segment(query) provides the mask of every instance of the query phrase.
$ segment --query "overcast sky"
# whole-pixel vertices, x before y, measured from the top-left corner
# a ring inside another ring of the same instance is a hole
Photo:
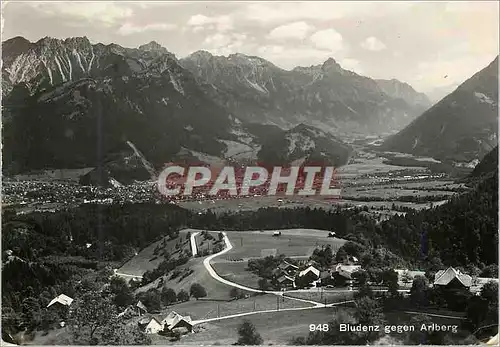
[[[16,36],[23,36],[33,42],[45,36],[64,38],[74,36],[86,36],[94,43],[115,43],[128,47],[134,47],[155,40],[180,58],[202,48],[220,56],[237,52],[264,57],[284,69],[319,64],[331,56],[345,68],[370,77],[387,79],[394,78],[407,82],[419,91],[429,92],[434,88],[458,84],[491,62],[498,53],[499,6],[497,1],[445,2],[338,2],[115,2],[12,2],[3,5],[3,40]]]

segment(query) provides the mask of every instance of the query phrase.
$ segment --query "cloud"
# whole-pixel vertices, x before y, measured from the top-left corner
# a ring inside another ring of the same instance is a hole
[[[342,35],[341,35],[333,29],[324,29],[326,30],[321,30],[314,33],[310,38],[311,42],[313,42],[316,48],[328,50],[333,53],[340,51],[344,48]]]
[[[381,51],[385,49],[386,49],[386,45],[381,41],[377,38],[372,36],[367,38],[361,43],[361,47],[362,47],[367,50],[372,51]]]
[[[202,14],[197,14],[190,17],[187,23],[188,26],[198,27],[205,27],[211,25],[213,25],[216,30],[221,32],[230,31],[233,27],[233,20],[230,16],[226,15],[217,16],[213,17],[209,17]]]
[[[468,56],[458,55],[459,56],[451,57],[447,56],[429,61],[424,61],[417,64],[416,69],[417,78],[416,79],[416,86],[424,90],[451,85],[455,85],[460,84],[469,78],[492,62],[495,56],[483,57]]]
[[[339,63],[343,69],[344,69],[356,72],[358,74],[363,74],[363,70],[360,65],[360,61],[356,59],[350,58],[344,58],[346,59],[342,59]]]
[[[297,39],[302,40],[307,37],[307,33],[314,28],[312,26],[303,21],[298,21],[300,22],[295,22],[279,26],[270,31],[268,35],[268,39],[274,39],[278,40],[285,39]]]
[[[173,24],[159,23],[143,25],[144,26],[138,26],[131,23],[126,23],[118,29],[118,33],[122,35],[129,35],[149,31],[166,31],[173,30],[177,28],[177,26]]]
[[[292,69],[298,66],[308,66],[321,64],[327,60],[331,56],[331,52],[304,45],[298,46],[270,45],[260,45],[257,50],[257,55],[261,56],[261,57],[270,61],[276,65],[284,69]]]
[[[195,33],[201,32],[205,29],[204,28],[203,26],[195,26],[192,28],[192,32]]]
[[[93,2],[89,3],[69,2],[61,2],[41,3],[30,3],[30,5],[46,14],[62,16],[64,18],[70,17],[77,20],[84,20],[90,22],[100,22],[106,26],[110,26],[125,19],[130,18],[134,14],[132,8],[125,6],[121,6],[115,3],[109,2]]]
[[[255,44],[248,41],[251,41],[246,34],[234,33],[231,34],[227,33],[216,33],[206,37],[202,44],[202,49],[217,55],[227,55],[233,53],[237,53],[245,51],[248,52],[249,49],[253,48]]]
[[[244,18],[253,21],[263,23],[273,23],[294,21],[310,19],[311,20],[320,21],[343,18],[353,16],[381,16],[392,13],[406,11],[414,4],[402,1],[391,3],[373,2],[375,3],[359,2],[346,2],[334,1],[330,2],[312,1],[303,1],[301,2],[277,3],[268,2],[256,3],[252,3],[246,6]]]

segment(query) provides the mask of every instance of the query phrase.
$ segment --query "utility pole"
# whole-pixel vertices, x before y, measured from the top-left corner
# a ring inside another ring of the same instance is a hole
[[[220,304],[217,304],[217,318],[220,318]]]
[[[277,296],[277,311],[279,311],[279,296]]]
[[[256,301],[254,297],[253,310],[254,312],[256,309]]]
[[[240,241],[240,245],[242,248],[243,244],[243,239],[241,236]]]

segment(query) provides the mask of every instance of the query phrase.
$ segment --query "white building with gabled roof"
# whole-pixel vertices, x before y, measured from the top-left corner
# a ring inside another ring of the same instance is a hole
[[[312,266],[309,266],[305,269],[299,272],[298,276],[300,277],[304,276],[310,272],[312,272],[315,276],[319,278],[320,274],[320,270],[315,267],[311,265]]]
[[[47,308],[52,306],[55,305],[60,305],[68,307],[71,305],[74,299],[64,294],[60,294],[60,295],[50,301],[50,302],[47,306]]]
[[[466,288],[470,288],[472,285],[472,277],[457,270],[452,267],[450,267],[445,270],[441,270],[436,273],[434,279],[434,286],[447,286],[451,283],[456,283],[461,285]]]

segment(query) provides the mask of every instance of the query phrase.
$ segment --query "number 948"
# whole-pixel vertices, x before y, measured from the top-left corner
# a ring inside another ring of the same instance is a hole
[[[310,332],[319,331],[325,332],[329,330],[329,324],[310,324],[309,326],[309,330]]]

